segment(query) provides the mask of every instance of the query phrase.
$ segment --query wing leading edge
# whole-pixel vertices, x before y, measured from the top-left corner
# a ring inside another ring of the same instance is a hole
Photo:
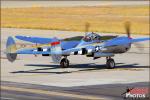
[[[20,35],[14,37],[17,38],[17,39],[29,42],[33,43],[44,44],[52,42],[57,40],[59,39],[53,38],[45,38],[37,37],[23,36],[18,36]]]

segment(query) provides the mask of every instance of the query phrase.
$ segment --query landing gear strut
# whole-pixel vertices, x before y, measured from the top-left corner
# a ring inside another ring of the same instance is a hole
[[[67,56],[65,56],[60,62],[60,67],[63,68],[68,68],[69,66],[69,59],[68,61]]]
[[[112,69],[115,68],[115,63],[114,59],[113,59],[110,57],[106,57],[107,62],[106,60],[106,66],[108,69]]]

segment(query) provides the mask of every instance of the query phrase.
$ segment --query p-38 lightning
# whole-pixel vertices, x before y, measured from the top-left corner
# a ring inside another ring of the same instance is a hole
[[[102,57],[106,57],[106,67],[109,68],[115,68],[115,62],[113,58],[112,58],[115,54],[124,53],[128,51],[131,47],[132,44],[136,42],[140,42],[148,40],[150,40],[150,38],[146,37],[147,38],[131,38],[130,33],[130,23],[126,24],[126,30],[127,36],[101,36],[98,34],[91,32],[86,33],[86,35],[84,36],[80,36],[62,39],[54,38],[45,38],[39,37],[19,36],[15,36],[15,38],[25,41],[27,41],[36,44],[34,47],[26,48],[17,48],[16,44],[14,40],[11,36],[9,37],[8,37],[6,45],[6,51],[7,59],[12,62],[16,60],[17,54],[29,54],[47,56],[51,56],[53,61],[56,63],[59,63],[61,68],[65,68],[69,67],[69,61],[67,58],[67,56],[74,55],[84,55],[88,57],[92,57],[93,59],[97,59]]]

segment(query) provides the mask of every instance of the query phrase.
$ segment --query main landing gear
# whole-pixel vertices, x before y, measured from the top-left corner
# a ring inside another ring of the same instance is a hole
[[[114,59],[113,59],[110,57],[106,57],[106,66],[108,69],[112,69],[115,68],[115,63]],[[69,66],[69,59],[68,61],[67,56],[64,56],[63,60],[62,58],[60,62],[60,67],[63,68],[68,68]]]
[[[107,62],[106,60],[106,66],[108,69],[112,69],[115,68],[115,63],[114,59],[113,59],[110,57],[106,57]]]
[[[69,66],[69,59],[68,61],[67,56],[65,56],[60,62],[60,67],[63,68],[68,68]]]

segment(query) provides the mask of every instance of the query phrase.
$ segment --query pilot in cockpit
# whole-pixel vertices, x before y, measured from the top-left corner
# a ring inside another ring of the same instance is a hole
[[[93,32],[91,33],[87,33],[83,39],[83,40],[87,42],[96,41],[100,41],[100,35],[97,34]]]

